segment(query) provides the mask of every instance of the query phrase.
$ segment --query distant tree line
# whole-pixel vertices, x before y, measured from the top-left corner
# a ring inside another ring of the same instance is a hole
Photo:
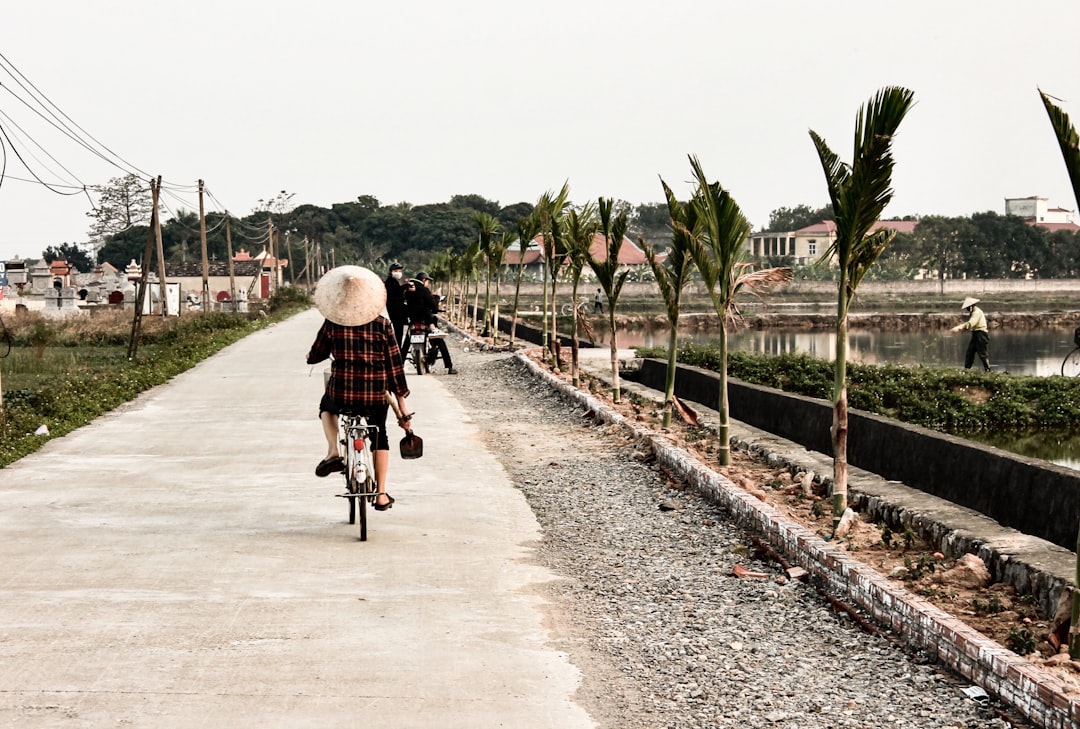
[[[943,279],[1080,278],[1080,234],[1066,230],[1051,231],[1028,223],[1022,218],[988,211],[965,217],[928,216],[919,218],[912,234],[898,233],[867,274],[867,279],[902,280],[929,276]],[[781,208],[772,214],[768,230],[792,231],[833,217],[830,207],[811,209],[806,205],[798,208]],[[827,266],[799,267],[799,278],[833,278],[836,272]],[[793,265],[793,259],[782,257],[767,257],[769,265]]]
[[[268,248],[270,226],[276,230],[274,253],[290,260],[290,275],[297,276],[309,266],[359,264],[378,268],[394,259],[411,271],[427,266],[435,254],[464,252],[478,237],[474,215],[489,215],[497,222],[499,231],[512,231],[533,212],[534,204],[523,201],[505,206],[476,194],[453,195],[446,203],[415,205],[405,202],[383,206],[375,196],[361,195],[354,201],[334,204],[327,208],[314,205],[287,206],[289,195],[283,192],[246,216],[226,221],[223,212],[206,213],[207,250],[210,260],[226,260],[228,229],[234,255],[244,248],[253,256]],[[1069,231],[1048,231],[1018,218],[985,211],[968,217],[920,217],[912,234],[898,234],[867,274],[869,279],[902,280],[928,275],[941,278],[1080,278],[1080,235]],[[149,231],[149,189],[138,179],[128,175],[97,188],[102,204],[89,216],[95,219],[90,229],[96,255],[87,252],[87,246],[66,243],[46,248],[42,257],[49,261],[65,258],[81,271],[106,261],[119,268],[143,258]],[[646,203],[635,206],[619,200],[614,208],[627,211],[630,239],[643,240],[662,252],[672,237],[667,203]],[[198,213],[181,209],[162,224],[163,248],[169,262],[202,260]],[[793,231],[833,217],[832,207],[797,206],[774,209],[764,230]],[[799,278],[833,278],[835,271],[826,266],[798,267]],[[761,262],[773,266],[793,266],[792,258],[770,257]]]
[[[292,196],[284,191],[243,217],[230,217],[226,226],[225,213],[206,213],[207,255],[212,260],[227,260],[229,239],[234,255],[245,249],[252,257],[269,248],[269,230],[275,229],[274,254],[290,260],[290,274],[297,275],[309,267],[352,264],[380,267],[389,261],[399,261],[411,272],[427,265],[436,253],[463,252],[477,237],[475,214],[491,215],[502,231],[515,231],[519,222],[533,213],[534,204],[526,202],[503,205],[476,194],[453,195],[446,203],[415,205],[405,202],[385,206],[373,195],[360,195],[353,201],[334,204],[327,208],[309,204],[292,207],[287,203]],[[48,260],[66,259],[80,270],[89,270],[93,264],[107,262],[118,268],[142,261],[150,231],[151,196],[148,184],[131,174],[94,188],[101,202],[88,216],[94,219],[89,231],[92,243],[81,245],[65,243],[47,248],[43,256]],[[182,208],[161,224],[161,236],[167,262],[202,261],[199,214]],[[635,208],[622,200],[618,204],[636,224],[631,233],[662,240],[670,236],[665,204],[645,204]]]

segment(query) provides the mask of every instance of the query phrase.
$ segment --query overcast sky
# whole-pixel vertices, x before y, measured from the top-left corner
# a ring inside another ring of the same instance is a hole
[[[283,189],[295,195],[292,202],[326,206],[373,194],[382,204],[446,202],[454,194],[478,194],[502,204],[530,201],[568,181],[574,203],[607,196],[636,203],[661,201],[660,176],[683,197],[690,192],[688,154],[698,155],[708,176],[728,188],[757,229],[776,208],[827,203],[825,180],[807,130],[819,132],[844,161],[850,161],[856,112],[881,86],[900,85],[914,90],[916,102],[895,143],[894,199],[885,216],[1003,212],[1005,197],[1043,196],[1054,206],[1076,209],[1066,171],[1036,88],[1049,92],[1080,126],[1080,2],[1048,0],[1025,4],[995,0],[861,2],[572,0],[525,3],[491,0],[360,2],[355,0],[147,2],[143,0],[42,0],[6,4],[0,29],[0,124],[16,148],[4,141],[6,174],[0,186],[0,258],[37,257],[46,245],[87,242],[90,203],[85,195],[60,195],[35,182],[14,150],[46,181],[75,186],[102,184],[131,170],[165,178],[167,211],[199,209],[194,187],[201,177],[214,198],[206,208],[244,215]],[[102,147],[93,155],[23,105],[31,96],[18,82],[28,83]]]

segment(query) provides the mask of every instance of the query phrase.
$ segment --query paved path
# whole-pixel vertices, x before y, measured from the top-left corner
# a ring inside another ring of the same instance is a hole
[[[366,544],[347,522],[340,477],[317,479],[312,470],[325,448],[316,412],[323,367],[308,368],[302,360],[322,319],[313,310],[249,337],[133,403],[0,471],[0,725],[26,727],[441,727],[588,727],[594,724],[572,698],[580,677],[564,655],[548,647],[540,585],[554,575],[531,564],[529,542],[539,535],[531,512],[437,376],[410,378],[416,431],[424,438],[425,454],[420,461],[400,462],[395,449],[400,432],[391,424],[392,458],[389,490],[398,501],[392,510],[373,514]]]

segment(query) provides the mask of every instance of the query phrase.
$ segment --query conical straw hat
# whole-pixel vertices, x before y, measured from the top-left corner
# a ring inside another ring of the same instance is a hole
[[[359,326],[373,321],[384,310],[386,302],[386,290],[383,281],[370,269],[354,265],[338,266],[327,272],[318,282],[314,296],[315,304],[324,317],[330,321],[345,326]]]
[[[960,308],[965,309],[975,305],[981,300],[971,297],[964,298],[964,300]]]

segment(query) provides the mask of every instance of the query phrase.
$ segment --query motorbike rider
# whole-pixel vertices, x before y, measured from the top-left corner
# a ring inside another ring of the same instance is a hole
[[[426,272],[420,271],[414,276],[405,292],[407,312],[411,323],[423,325],[429,333],[428,340],[430,349],[427,355],[429,366],[441,355],[448,374],[457,374],[444,338],[435,326],[439,309],[437,301],[429,286],[432,279]]]
[[[406,290],[403,278],[403,268],[401,264],[395,262],[390,265],[388,275],[384,282],[387,294],[386,301],[386,308],[388,316],[392,324],[395,336],[402,351],[402,358],[404,362],[405,333],[408,322],[405,295]]]

